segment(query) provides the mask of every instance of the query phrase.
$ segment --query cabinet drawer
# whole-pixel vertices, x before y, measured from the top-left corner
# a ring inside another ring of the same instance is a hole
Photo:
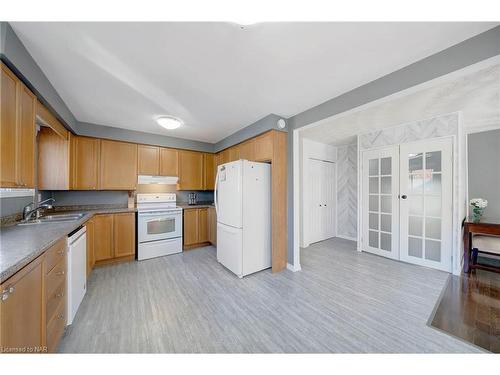
[[[47,251],[45,257],[45,270],[47,274],[63,259],[65,260],[66,256],[66,238],[62,238]]]
[[[66,297],[66,283],[64,278],[59,285],[51,294],[47,294],[46,303],[46,322],[50,322],[53,318],[58,307],[61,303],[65,303]]]
[[[48,352],[52,353],[56,350],[59,343],[60,339],[63,335],[66,324],[66,305],[63,300],[63,303],[60,303],[56,310],[52,319],[47,325],[46,336],[46,343]]]
[[[66,281],[66,262],[64,258],[50,271],[46,277],[45,284],[45,292],[47,296],[52,295],[55,291],[61,284],[61,283]]]

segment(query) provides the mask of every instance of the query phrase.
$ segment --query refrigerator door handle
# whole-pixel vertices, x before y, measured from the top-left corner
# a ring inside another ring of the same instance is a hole
[[[216,181],[215,180],[214,194],[214,200],[215,206],[216,216],[218,216],[218,202],[217,198],[218,192],[219,170],[217,166]]]

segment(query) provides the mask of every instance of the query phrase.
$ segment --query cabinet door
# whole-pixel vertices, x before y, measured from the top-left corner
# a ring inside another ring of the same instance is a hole
[[[114,214],[114,258],[135,255],[135,213],[123,213],[119,214]]]
[[[18,87],[19,89],[19,118],[18,127],[19,141],[18,182],[20,186],[27,188],[35,188],[35,142],[36,128],[35,124],[36,102],[36,98],[27,87],[20,83]]]
[[[17,156],[17,141],[18,137],[17,130],[17,111],[18,107],[17,102],[17,88],[18,80],[10,70],[1,63],[0,99],[0,187],[16,187],[18,184],[18,180],[16,164]]]
[[[94,239],[95,235],[94,230],[94,219],[90,219],[92,220],[87,221],[85,225],[86,227],[86,234],[87,240],[86,244],[87,264],[87,277],[89,276],[93,268],[95,263],[94,248]]]
[[[255,143],[254,138],[250,140],[246,141],[239,146],[240,152],[240,156],[239,154],[240,159],[250,160],[251,161],[255,160],[255,152],[254,147],[255,149]]]
[[[44,324],[43,313],[44,309],[43,290],[43,272],[42,263],[43,257],[39,257],[9,279],[0,285],[0,351],[5,352],[10,349],[26,349],[28,353],[34,350],[39,349],[45,344],[44,335]]]
[[[99,261],[113,259],[113,215],[98,215],[93,218],[94,224],[94,257],[96,262]]]
[[[229,148],[228,155],[228,162],[230,162],[235,161],[240,159],[240,152],[239,145],[236,145]]]
[[[193,245],[198,243],[198,209],[186,209],[183,211],[184,215],[183,230],[184,234],[183,235],[184,245],[186,246]]]
[[[137,178],[137,144],[106,140],[101,140],[100,167],[100,188],[103,190],[135,190]]]
[[[203,190],[203,153],[199,152],[187,151],[179,151],[179,177],[178,190]]]
[[[77,190],[96,190],[98,186],[99,151],[99,139],[75,136],[73,136],[71,145],[72,149],[72,175],[73,179],[72,184],[72,189]]]
[[[273,132],[271,131],[259,136],[255,140],[254,150],[255,154],[255,161],[268,161],[272,159],[273,155]]]
[[[38,136],[38,189],[43,190],[69,190],[70,184],[70,140],[63,138],[50,127],[41,127]]]
[[[174,149],[164,148],[160,148],[160,175],[165,176],[178,176],[178,150]]]
[[[198,243],[208,242],[209,238],[208,225],[208,208],[201,208],[199,209],[198,210]]]
[[[159,147],[143,145],[138,145],[138,175],[153,175],[155,176],[160,174],[160,149]]]
[[[205,153],[204,156],[204,190],[214,190],[215,182],[215,176],[216,172],[215,163],[215,159],[214,154]]]

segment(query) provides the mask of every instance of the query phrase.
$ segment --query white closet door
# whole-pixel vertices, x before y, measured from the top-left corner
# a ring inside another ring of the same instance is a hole
[[[452,217],[453,213],[452,200],[452,139],[441,139],[443,140],[424,141],[400,145],[401,160],[400,165],[401,182],[400,186],[401,192],[400,206],[401,216],[401,260],[447,271],[451,271],[452,232]]]
[[[322,162],[323,171],[322,176],[322,184],[324,188],[323,195],[322,218],[323,216],[323,231],[324,239],[330,238],[336,236],[336,222],[335,224],[336,214],[335,210],[336,202],[336,171],[335,164],[331,162]]]
[[[398,203],[399,183],[399,149],[397,145],[387,148],[363,152],[362,161],[362,225],[363,229],[362,236],[362,250],[375,254],[399,260],[399,207]]]
[[[319,160],[309,159],[309,176],[310,180],[308,182],[310,187],[309,206],[309,221],[308,223],[310,244],[311,243],[317,242],[322,240],[321,214],[322,200],[321,167]]]

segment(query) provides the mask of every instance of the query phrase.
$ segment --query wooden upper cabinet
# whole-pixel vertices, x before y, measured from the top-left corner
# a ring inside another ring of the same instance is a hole
[[[43,256],[33,261],[13,276],[0,285],[0,352],[22,348],[34,350],[39,349],[45,344],[44,331],[45,322],[44,319],[45,304],[43,292],[43,280],[44,276],[42,264]]]
[[[240,152],[239,145],[237,145],[230,147],[228,150],[228,162],[230,162],[235,161],[240,159]]]
[[[153,175],[155,176],[160,174],[160,148],[155,146],[139,145],[138,148],[138,175]]]
[[[0,122],[0,187],[12,187],[35,188],[35,136],[36,132],[35,121],[36,99],[33,93],[2,63],[1,67]]]
[[[114,230],[114,256],[115,258],[119,257],[135,255],[135,213],[122,213],[118,214],[114,214],[114,224],[113,222]]]
[[[178,155],[179,151],[175,149],[165,148],[160,148],[160,176],[178,176],[179,172],[178,171]]]
[[[244,159],[246,160],[253,161],[255,158],[255,139],[251,139],[246,141],[239,145],[239,155],[240,159]]]
[[[273,131],[268,132],[263,134],[259,136],[254,139],[255,145],[254,143],[255,161],[268,161],[272,160],[273,156],[273,146],[274,142],[273,135]]]
[[[71,175],[72,179],[71,188],[74,190],[95,190],[98,188],[100,140],[95,138],[82,137],[78,136],[71,136],[71,155],[72,159],[71,166]]]
[[[58,133],[54,132],[52,128],[44,126],[40,128],[38,135],[38,189],[43,190],[69,190],[70,186],[70,140],[61,137]]]
[[[100,155],[100,178],[99,182],[101,190],[135,190],[137,179],[137,144],[107,140],[101,140]]]
[[[18,111],[17,96],[17,91],[18,79],[2,62],[1,67],[1,80],[0,85],[1,89],[0,104],[0,156],[0,187],[18,187],[17,168],[17,142],[18,136],[17,115]]]
[[[179,173],[178,190],[203,190],[203,176],[204,172],[203,153],[191,151],[181,150],[179,153]]]
[[[99,261],[112,259],[114,254],[113,243],[113,215],[109,214],[107,215],[97,215],[92,219],[94,224],[94,258],[96,262]]]
[[[215,154],[205,153],[204,156],[204,190],[214,190],[215,182],[215,176],[216,172],[215,163]]]
[[[36,131],[35,120],[36,98],[32,92],[25,86],[21,84],[19,98],[20,102],[19,125],[20,144],[19,169],[19,177],[21,186],[29,188],[35,188],[35,143]]]
[[[225,149],[225,150],[219,152],[216,156],[216,166],[218,166],[226,163],[229,162],[229,149]]]

